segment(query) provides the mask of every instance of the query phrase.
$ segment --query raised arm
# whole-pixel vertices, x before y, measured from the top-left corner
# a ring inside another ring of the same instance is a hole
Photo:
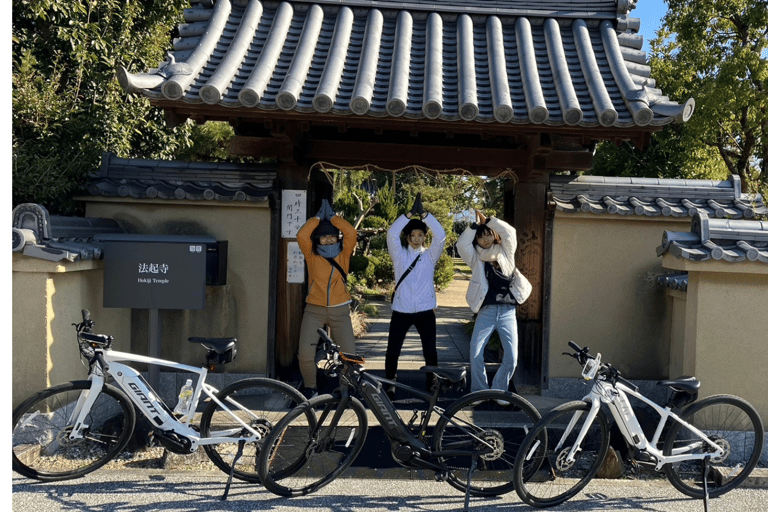
[[[516,229],[506,222],[495,217],[490,217],[487,221],[487,225],[499,234],[501,240],[501,244],[504,250],[510,258],[514,258],[517,244]]]
[[[387,241],[388,251],[393,261],[393,263],[397,256],[403,249],[400,240],[400,235],[403,229],[409,220],[405,215],[400,215],[393,223],[387,231]]]
[[[310,217],[299,230],[297,233],[297,241],[302,252],[306,255],[312,253],[312,241],[311,236],[316,227],[319,225],[320,219],[317,217]]]
[[[429,247],[427,250],[433,262],[437,262],[441,255],[445,246],[446,236],[445,230],[437,219],[433,215],[429,213],[422,219],[432,232],[432,239]]]
[[[357,232],[353,226],[345,219],[335,214],[331,219],[331,223],[343,234],[342,254],[349,256],[353,253],[357,242]]]
[[[460,256],[467,265],[471,268],[473,268],[477,254],[474,248],[473,243],[476,233],[476,229],[472,228],[470,225],[463,231],[458,240],[456,245]]]

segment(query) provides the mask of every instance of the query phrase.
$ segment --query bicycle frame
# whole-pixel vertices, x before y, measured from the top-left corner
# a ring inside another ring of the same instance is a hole
[[[390,442],[395,441],[412,449],[423,457],[414,458],[416,467],[440,471],[444,471],[448,468],[432,463],[428,459],[433,458],[465,455],[471,458],[477,450],[455,450],[433,451],[424,441],[431,416],[435,413],[492,451],[493,447],[470,430],[444,415],[444,410],[436,405],[439,391],[429,394],[407,385],[369,374],[363,368],[355,369],[348,367],[353,373],[352,377],[345,372],[342,376],[340,392],[342,397],[338,411],[343,411],[349,398],[349,388],[351,387],[359,392],[385,432]],[[415,436],[397,412],[392,402],[383,390],[382,384],[393,385],[416,395],[426,400],[429,405],[422,415],[418,431],[419,435]],[[412,459],[399,460],[393,452],[393,457],[402,465],[408,467],[407,463]]]
[[[112,377],[117,385],[129,398],[143,415],[161,432],[172,432],[189,440],[191,453],[196,451],[199,446],[225,443],[254,442],[261,440],[261,434],[243,421],[215,396],[218,390],[204,382],[208,372],[207,367],[195,367],[171,361],[128,353],[97,348],[95,360],[103,360],[107,366],[103,369],[100,363],[94,363],[88,379],[92,382],[90,390],[80,395],[71,418],[76,418],[70,439],[82,439],[84,430],[89,426],[84,421],[106,382],[105,372]],[[228,415],[252,435],[244,437],[240,435],[231,437],[219,435],[215,437],[203,438],[191,427],[192,413],[178,420],[137,370],[119,361],[126,361],[158,365],[198,375],[189,411],[195,411],[203,393],[221,407]],[[232,399],[228,399],[229,403],[243,412],[252,413]]]
[[[628,444],[638,449],[643,450],[655,457],[657,472],[666,464],[690,460],[699,460],[711,457],[717,458],[724,454],[723,448],[713,442],[700,430],[684,421],[668,407],[662,407],[620,381],[613,384],[604,380],[595,380],[590,392],[583,400],[592,404],[576,441],[567,456],[567,462],[573,462],[585,435],[603,404],[607,406]],[[671,456],[666,456],[657,447],[663,430],[669,419],[681,423],[700,440],[688,446],[674,449]],[[651,407],[659,414],[660,418],[652,440],[648,442],[640,426],[627,395],[631,395]],[[560,449],[583,412],[577,412],[571,420],[556,448]],[[703,445],[707,444],[714,450],[710,453],[691,454],[691,451]]]

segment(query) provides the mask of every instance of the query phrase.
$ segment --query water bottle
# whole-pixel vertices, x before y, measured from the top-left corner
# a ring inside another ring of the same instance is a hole
[[[191,404],[193,392],[192,381],[191,379],[187,379],[186,383],[180,390],[178,402],[173,412],[177,415],[181,417],[185,416],[188,412]]]

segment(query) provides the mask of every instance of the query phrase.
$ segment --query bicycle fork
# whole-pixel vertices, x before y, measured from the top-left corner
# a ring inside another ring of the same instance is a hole
[[[101,375],[91,374],[88,379],[91,380],[91,386],[89,390],[81,392],[70,417],[69,424],[73,425],[68,437],[70,440],[76,440],[83,439],[83,431],[91,426],[85,423],[87,416],[90,412],[105,383],[105,378]]]
[[[570,449],[565,459],[565,463],[572,464],[575,460],[577,453],[581,450],[580,446],[600,409],[601,405],[600,400],[594,399],[591,402],[591,406],[583,425],[573,445]],[[556,453],[562,448],[566,440],[575,427],[582,415],[584,411],[577,411],[573,416],[565,430],[554,451]]]

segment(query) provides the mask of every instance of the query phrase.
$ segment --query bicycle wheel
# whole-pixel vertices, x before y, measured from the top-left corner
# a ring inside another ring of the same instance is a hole
[[[469,394],[454,402],[437,422],[434,432],[433,450],[450,470],[446,480],[459,491],[466,492],[468,480],[470,493],[477,496],[494,496],[509,492],[513,489],[513,470],[515,457],[522,441],[541,416],[534,406],[518,395],[498,390],[486,390]],[[474,456],[476,466],[470,476],[469,472]],[[453,450],[454,454],[439,455]]]
[[[316,491],[339,476],[350,466],[362,449],[368,431],[367,416],[364,407],[356,398],[350,397],[345,409],[339,411],[340,397],[322,394],[302,404],[288,414],[272,431],[266,440],[258,461],[259,476],[263,485],[273,493],[287,497],[303,495]],[[318,418],[314,426],[307,421],[308,417]]]
[[[12,469],[24,476],[44,481],[66,480],[83,476],[101,467],[121,452],[129,440],[135,425],[135,412],[132,404],[126,395],[115,387],[105,384],[85,420],[85,428],[80,439],[69,439],[75,418],[78,401],[91,387],[91,381],[73,381],[46,389],[31,396],[14,410],[12,434],[13,454]]]
[[[202,413],[200,424],[201,437],[205,438],[253,436],[236,418],[240,420],[261,434],[261,441],[245,444],[241,455],[235,463],[233,477],[258,484],[257,461],[261,445],[274,426],[290,411],[305,400],[298,390],[282,382],[267,378],[250,378],[235,382],[217,393],[216,397],[224,406],[212,400]],[[226,474],[230,474],[238,448],[238,443],[227,442],[213,445],[204,445],[204,449],[212,462]]]
[[[591,403],[576,400],[557,407],[544,416],[523,441],[515,460],[514,475],[514,483],[516,492],[523,501],[535,507],[547,507],[559,505],[577,494],[594,477],[604,460],[609,446],[609,429],[604,413],[600,410],[586,432],[573,461],[567,461],[567,457],[582,429],[588,413],[591,409]],[[530,475],[531,467],[537,468],[536,474]],[[548,442],[541,443],[544,436]],[[571,424],[571,430],[566,429]]]
[[[682,412],[681,419],[687,423],[699,429],[718,445],[725,449],[723,457],[711,458],[709,476],[707,483],[709,497],[717,497],[739,486],[747,478],[758,462],[763,448],[764,438],[764,428],[759,415],[752,405],[739,397],[727,395],[717,395],[695,402]],[[690,460],[664,466],[665,474],[673,486],[686,495],[696,498],[704,498],[703,479],[703,460]],[[663,452],[665,456],[671,455],[674,450],[683,447],[690,448],[683,453],[698,454],[712,452],[711,448],[704,444],[689,429],[679,422],[674,422],[670,428],[665,440]]]

